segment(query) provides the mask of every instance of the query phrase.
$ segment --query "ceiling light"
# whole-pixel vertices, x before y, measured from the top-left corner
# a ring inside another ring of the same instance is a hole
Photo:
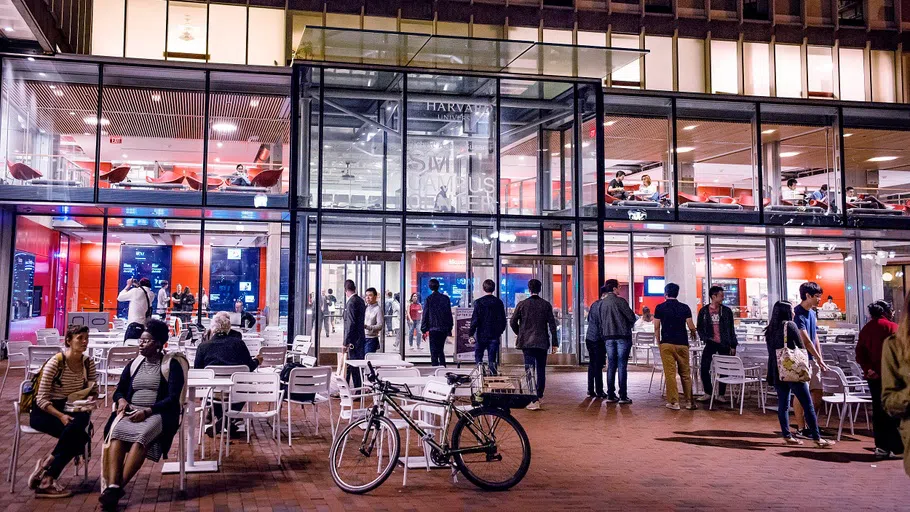
[[[844,133],[843,136],[845,138],[849,137],[853,135],[852,133]]]
[[[30,62],[34,62],[35,61],[34,57],[29,57],[26,59]]]
[[[68,115],[75,116],[75,112],[72,111],[68,113],[70,114]]]
[[[161,101],[161,96],[159,95],[161,94],[155,93],[151,95],[151,97],[152,101],[159,102]]]
[[[225,133],[232,133],[237,130],[237,126],[231,123],[225,122],[217,122],[212,125],[212,129],[215,131]]]
[[[255,98],[250,101],[250,107],[255,108],[259,106],[260,102],[260,100]]]
[[[572,146],[572,144],[570,143],[568,143],[563,146],[566,148],[571,148]]]
[[[882,156],[878,157],[874,157],[867,160],[869,162],[884,162],[896,160],[899,157],[895,156]]]
[[[691,125],[684,127],[683,130],[688,131],[694,130],[698,125]]]
[[[52,85],[49,86],[49,88],[53,90],[54,89],[56,89],[56,86],[52,84]]]
[[[607,127],[612,126],[618,122],[616,120],[612,120],[610,121],[604,122],[604,126]]]
[[[5,27],[4,30],[6,32],[14,32],[14,28],[12,27]]]
[[[58,90],[54,90],[53,92],[55,96],[61,97],[65,94],[64,93],[62,90],[56,89]]]
[[[125,153],[120,156],[124,159],[127,159],[128,157],[129,156]]]
[[[889,272],[884,272],[882,275],[882,280],[885,282],[889,282],[893,280],[894,276]]]
[[[686,153],[694,151],[695,147],[678,147],[676,150],[677,153]]]
[[[86,136],[90,136],[91,134],[88,132],[84,132],[85,137]]]
[[[779,157],[791,157],[796,156],[800,154],[800,152],[790,151],[792,152],[784,152],[780,153]]]
[[[773,129],[762,130],[762,134],[771,134],[777,132],[775,131],[777,130]]]
[[[45,74],[47,73],[42,72],[39,72],[39,76],[44,77],[48,76]]]
[[[585,148],[586,148],[590,146],[590,142],[586,141],[582,143],[582,147]]]
[[[216,163],[220,163],[220,158],[216,157],[215,160]]]
[[[87,124],[94,125],[98,125],[98,118],[95,116],[88,116],[82,119]],[[107,119],[102,117],[100,120],[100,124],[103,126],[106,126],[110,124],[110,121]]]
[[[222,148],[223,147],[223,143],[221,142],[217,142],[217,144],[216,144],[218,148]]]

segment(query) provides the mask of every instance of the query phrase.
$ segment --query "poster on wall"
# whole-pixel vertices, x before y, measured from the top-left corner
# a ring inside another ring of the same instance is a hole
[[[245,311],[259,311],[260,248],[212,247],[211,254],[209,289],[210,311],[234,311],[235,301],[240,301]]]
[[[455,330],[456,360],[467,360],[472,359],[476,344],[474,340],[470,337],[470,324],[473,312],[473,308],[467,307],[459,307],[455,309]],[[470,354],[470,357],[462,356],[464,354]]]
[[[153,292],[157,294],[163,280],[170,281],[171,274],[172,252],[171,246],[154,246],[122,245],[120,253],[120,271],[118,279],[118,290],[123,290],[126,286],[127,281],[131,278],[135,279],[148,278],[151,282]],[[118,302],[117,316],[123,318],[127,317],[129,302]],[[172,283],[171,290],[176,289]]]
[[[14,260],[12,280],[12,288],[11,305],[13,312],[13,316],[12,320],[20,320],[29,318],[33,316],[33,309],[40,312],[40,295],[39,298],[39,303],[37,308],[33,308],[34,292],[35,255],[27,252],[17,251],[14,256]]]

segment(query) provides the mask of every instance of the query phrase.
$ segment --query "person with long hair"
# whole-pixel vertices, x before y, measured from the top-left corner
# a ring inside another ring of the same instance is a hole
[[[891,305],[881,299],[868,305],[868,310],[871,320],[859,331],[859,339],[856,348],[856,360],[862,369],[870,390],[873,413],[873,432],[875,447],[874,455],[880,459],[899,458],[904,449],[898,430],[898,421],[890,417],[884,410],[881,402],[882,390],[881,367],[883,347],[886,339],[895,334],[898,328],[897,324],[893,322],[893,313]]]
[[[884,343],[881,361],[882,395],[882,405],[886,413],[900,420],[900,432],[904,447],[904,470],[910,477],[910,458],[905,447],[910,446],[910,315],[904,313],[899,324],[896,334],[888,338]],[[904,312],[910,305],[910,293],[905,299]]]
[[[777,351],[787,346],[805,350],[814,355],[823,371],[828,370],[813,344],[803,342],[794,319],[792,305],[786,301],[779,301],[773,306],[769,323],[765,330],[766,342],[768,353],[768,365],[767,382],[776,389],[778,397],[778,417],[783,437],[788,444],[798,445],[803,443],[791,434],[789,424],[790,395],[794,395],[803,408],[805,417],[806,427],[805,431],[818,447],[830,448],[835,443],[821,438],[818,427],[816,412],[810,395],[808,382],[789,382],[781,380],[778,368]]]

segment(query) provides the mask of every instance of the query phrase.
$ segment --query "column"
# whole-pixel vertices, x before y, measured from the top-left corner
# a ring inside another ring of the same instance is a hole
[[[9,298],[12,291],[9,286],[11,281],[12,267],[11,252],[6,248],[14,247],[15,243],[13,235],[15,219],[16,218],[11,209],[0,209],[0,247],[4,247],[4,251],[0,251],[0,276],[4,276],[0,281],[0,334],[4,339],[8,338],[8,333],[6,329],[9,324],[9,315],[10,309]]]
[[[765,197],[771,198],[771,204],[776,205],[780,205],[781,195],[782,181],[780,155],[780,141],[764,142],[762,148],[762,162],[764,167],[767,171],[765,177]],[[757,195],[754,201],[758,201]]]
[[[787,295],[786,285],[787,281],[786,272],[785,247],[784,239],[780,238],[768,238],[766,241],[767,283],[767,306],[761,298],[762,318],[768,318],[772,307],[778,301],[786,299]]]
[[[680,286],[678,300],[694,308],[698,305],[696,271],[696,237],[691,235],[670,235],[670,245],[666,250],[664,259],[665,269],[665,278],[667,283],[674,283]]]
[[[267,325],[278,325],[279,319],[279,315],[281,272],[281,240],[282,236],[280,223],[268,223],[266,254],[266,303],[269,312],[266,321]]]

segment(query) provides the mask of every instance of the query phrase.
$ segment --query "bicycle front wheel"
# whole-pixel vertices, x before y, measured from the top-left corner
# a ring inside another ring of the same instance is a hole
[[[452,449],[484,448],[473,453],[454,453],[454,462],[467,479],[482,489],[496,491],[507,490],[521,481],[528,471],[531,460],[531,450],[527,435],[520,423],[506,411],[495,408],[478,408],[469,412],[470,418],[461,418],[452,431]]]
[[[389,418],[381,417],[364,418],[349,425],[335,440],[330,451],[330,465],[331,473],[336,485],[346,492],[360,494],[368,492],[380,486],[390,475],[398,462],[400,445],[400,437],[397,429]]]

